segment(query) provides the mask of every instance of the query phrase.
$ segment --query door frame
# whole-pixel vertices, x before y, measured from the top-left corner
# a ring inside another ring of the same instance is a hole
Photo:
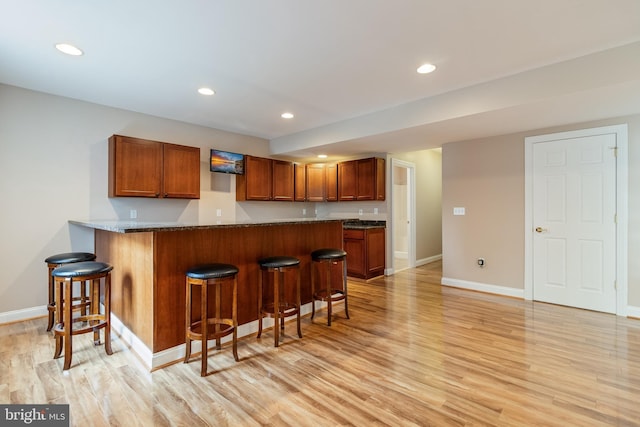
[[[533,183],[533,147],[536,143],[606,134],[615,134],[617,147],[616,166],[616,213],[617,217],[616,226],[616,314],[620,316],[627,316],[628,308],[628,167],[628,128],[627,124],[600,127],[535,136],[525,138],[525,213],[524,230],[525,256],[524,299],[533,300]]]
[[[395,182],[393,180],[395,167],[401,167],[407,169],[407,173],[409,184],[409,193],[407,196],[409,206],[408,211],[410,224],[408,230],[408,268],[416,268],[416,193],[415,170],[415,164],[413,163],[394,158],[391,158],[391,168],[389,172],[391,177],[391,229],[389,235],[390,243],[391,241],[390,249],[392,264],[392,269],[391,274],[395,273],[395,257],[394,253],[395,249],[395,218],[393,206],[394,206],[394,187]]]

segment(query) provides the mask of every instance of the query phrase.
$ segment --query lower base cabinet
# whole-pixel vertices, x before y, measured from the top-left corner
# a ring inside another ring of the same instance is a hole
[[[344,229],[344,249],[347,253],[347,275],[353,277],[367,279],[378,276],[383,275],[385,267],[385,228],[370,228],[368,229]]]

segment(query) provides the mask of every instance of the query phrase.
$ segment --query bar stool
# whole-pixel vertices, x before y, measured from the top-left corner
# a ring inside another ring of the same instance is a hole
[[[200,340],[202,349],[201,358],[201,376],[207,375],[208,339],[216,339],[216,349],[221,350],[221,338],[232,333],[232,344],[234,359],[238,362],[237,343],[237,280],[238,268],[233,265],[216,263],[196,266],[186,272],[186,351],[184,363],[188,363],[191,356],[191,345],[193,340]],[[221,318],[221,286],[229,283],[233,285],[231,304],[231,318]],[[201,302],[200,319],[192,322],[192,298],[194,286],[199,286]],[[214,317],[208,317],[208,294],[210,285],[215,286],[215,312]]]
[[[344,300],[344,309],[347,320],[349,319],[347,289],[347,271],[346,252],[340,249],[326,248],[316,250],[311,253],[312,264],[311,269],[312,310],[311,320],[315,315],[315,304],[316,300],[327,302],[327,324],[331,327],[332,315],[332,303],[339,301]],[[331,266],[336,264],[342,261],[342,277],[343,281],[342,288],[332,288],[331,277]],[[326,273],[325,287],[316,291],[315,282],[314,265],[318,266],[320,278],[322,274],[321,266],[323,266]]]
[[[261,337],[263,317],[268,316],[274,318],[274,341],[275,347],[279,347],[280,335],[280,328],[284,333],[284,318],[297,315],[297,328],[298,336],[302,338],[300,318],[301,297],[300,296],[300,261],[298,258],[285,256],[275,256],[261,259],[258,262],[261,270],[259,275],[258,298],[259,327],[257,338]],[[297,275],[295,293],[295,302],[287,301],[285,289],[284,273],[292,270],[297,270]],[[269,302],[263,302],[263,277],[265,273],[274,273],[273,280],[273,301]]]
[[[53,255],[45,259],[48,269],[48,296],[49,298],[47,307],[48,311],[48,322],[47,331],[50,331],[54,325],[55,303],[54,280],[51,272],[56,268],[66,264],[80,262],[93,261],[97,258],[93,253],[81,252],[72,252],[70,253],[64,253]],[[81,288],[81,296],[75,300],[81,302],[76,306],[79,308],[84,308],[82,315],[86,314],[86,307],[88,304],[88,299],[86,296],[86,288],[85,283],[82,283]]]
[[[54,269],[52,273],[56,290],[56,318],[58,323],[53,328],[56,344],[54,358],[59,358],[64,344],[64,370],[70,369],[72,357],[72,336],[92,332],[94,333],[94,345],[100,345],[100,329],[104,329],[105,344],[105,350],[108,355],[112,354],[110,334],[111,330],[110,317],[111,312],[110,307],[111,298],[110,287],[112,266],[107,263],[90,261],[67,264]],[[75,318],[71,317],[74,310],[73,299],[74,282],[90,282],[90,313]],[[100,309],[100,291],[101,283],[104,283],[104,313]],[[78,328],[74,328],[73,324],[80,324]]]

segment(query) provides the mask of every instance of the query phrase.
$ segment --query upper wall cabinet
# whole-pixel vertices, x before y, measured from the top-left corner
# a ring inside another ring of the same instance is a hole
[[[109,197],[185,198],[190,199],[200,199],[200,149],[196,147],[190,147],[118,135],[113,135],[109,140],[109,184],[108,193]]]
[[[385,200],[385,163],[384,159],[378,158],[368,158],[338,163],[338,197],[340,201],[369,200]]]
[[[267,158],[255,157],[246,154],[244,158],[245,166],[244,174],[236,176],[236,201],[261,200],[271,200],[272,196],[272,184],[273,180],[272,173],[272,160]]]
[[[326,177],[325,164],[321,163],[317,164],[306,164],[306,200],[310,202],[322,202],[326,200]]]
[[[304,164],[294,163],[294,201],[306,201],[307,197],[306,188],[306,168]]]
[[[294,201],[294,165],[292,162],[251,156],[245,155],[245,166],[244,175],[236,175],[236,201],[266,201],[270,200],[281,201]]]

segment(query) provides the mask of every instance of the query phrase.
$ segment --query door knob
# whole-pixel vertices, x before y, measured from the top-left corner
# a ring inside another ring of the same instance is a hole
[[[546,228],[538,227],[536,227],[535,230],[537,233],[540,233],[548,231]]]

